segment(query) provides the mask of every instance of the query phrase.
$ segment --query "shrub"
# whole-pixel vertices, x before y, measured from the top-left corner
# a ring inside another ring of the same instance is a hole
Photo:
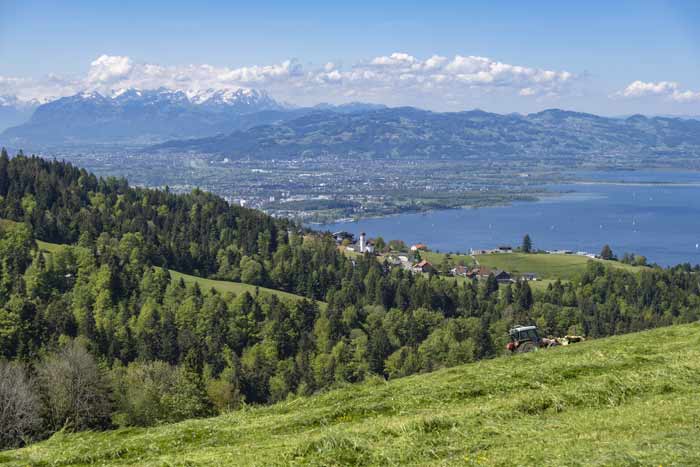
[[[199,382],[198,377],[182,367],[174,367],[163,361],[146,362],[134,362],[127,367],[114,368],[112,375],[114,393],[116,398],[117,410],[113,418],[114,423],[121,426],[149,426],[209,415],[211,414],[209,403]]]
[[[50,429],[55,430],[65,428],[77,431],[90,428],[105,428],[109,426],[109,415],[111,410],[108,383],[102,370],[80,340],[73,340],[61,347],[58,351],[48,354],[39,364],[37,369],[46,410],[46,420]]]
[[[28,442],[41,424],[41,418],[40,414],[41,406],[40,400],[34,388],[35,384],[29,377],[24,369],[19,363],[0,361],[0,449],[18,446]]]

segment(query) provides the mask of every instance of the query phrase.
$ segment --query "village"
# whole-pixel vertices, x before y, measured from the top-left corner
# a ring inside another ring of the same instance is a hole
[[[500,245],[492,249],[470,249],[466,254],[433,252],[425,243],[417,243],[409,246],[399,240],[392,240],[387,244],[381,237],[369,238],[364,231],[357,238],[350,232],[340,231],[332,234],[339,248],[348,255],[371,255],[393,267],[398,267],[415,274],[431,274],[457,277],[476,281],[485,280],[492,276],[502,285],[523,280],[528,282],[541,280],[541,274],[537,272],[517,271],[480,264],[479,258],[490,257],[494,255],[512,255],[522,253],[522,247],[514,248],[509,245]],[[539,255],[556,255],[596,260],[601,256],[589,252],[568,250],[538,250],[531,253]]]

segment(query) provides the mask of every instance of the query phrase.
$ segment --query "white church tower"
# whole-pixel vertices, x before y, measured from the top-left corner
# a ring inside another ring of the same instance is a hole
[[[366,248],[366,237],[365,232],[360,233],[359,246],[360,253],[364,253]]]

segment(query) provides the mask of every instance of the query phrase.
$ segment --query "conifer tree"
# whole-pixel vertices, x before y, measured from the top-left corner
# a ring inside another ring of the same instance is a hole
[[[610,246],[607,244],[603,246],[603,247],[600,254],[600,257],[605,260],[610,260],[614,259],[614,255],[612,250]]]

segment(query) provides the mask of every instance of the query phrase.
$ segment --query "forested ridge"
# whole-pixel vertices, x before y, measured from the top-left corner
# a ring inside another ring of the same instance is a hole
[[[510,324],[535,322],[547,334],[577,333],[597,337],[698,320],[700,312],[700,282],[697,269],[686,265],[668,269],[646,268],[636,273],[610,268],[592,260],[583,276],[571,282],[554,282],[545,290],[533,292],[525,281],[501,287],[493,277],[481,282],[458,282],[431,275],[415,275],[367,256],[351,260],[339,253],[331,236],[305,231],[288,221],[273,219],[257,211],[229,206],[219,197],[197,190],[182,196],[163,190],[131,188],[124,179],[102,179],[69,164],[21,155],[11,158],[4,151],[0,157],[0,217],[9,220],[0,227],[0,404],[4,404],[0,424],[14,428],[2,433],[1,446],[19,445],[57,430],[155,424],[214,414],[251,404],[281,400],[292,394],[308,394],[336,385],[361,381],[372,375],[394,378],[500,354]],[[297,293],[309,299],[289,303],[271,295],[223,294],[171,279],[168,268],[201,276],[244,282]],[[35,240],[71,245],[48,253],[40,251]],[[324,300],[328,306],[320,308],[315,300]]]

